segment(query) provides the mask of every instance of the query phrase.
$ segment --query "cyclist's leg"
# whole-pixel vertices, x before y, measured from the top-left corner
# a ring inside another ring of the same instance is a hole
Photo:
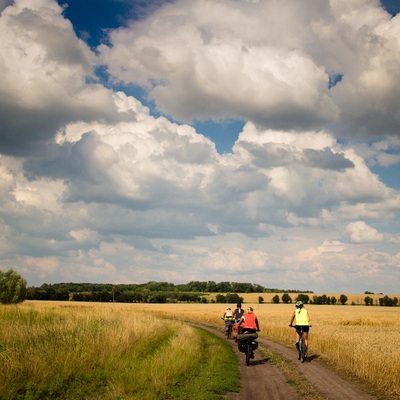
[[[296,335],[296,348],[298,348],[298,345],[300,337],[300,332],[296,326],[296,331],[295,329]]]
[[[303,332],[304,342],[307,348],[308,348],[308,332]]]
[[[304,337],[304,341],[306,348],[306,356],[308,352],[309,341],[308,343],[309,332],[309,328],[308,326],[304,328],[304,334],[303,332]]]

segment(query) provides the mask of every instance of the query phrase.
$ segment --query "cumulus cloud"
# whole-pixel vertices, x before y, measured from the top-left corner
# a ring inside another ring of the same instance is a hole
[[[345,230],[348,236],[352,242],[357,243],[384,242],[383,241],[395,243],[400,243],[400,237],[398,236],[387,233],[384,234],[379,232],[378,230],[368,225],[363,221],[358,221],[350,223],[346,226]]]
[[[400,193],[387,185],[370,168],[375,165],[394,166],[398,161],[399,138],[390,135],[368,142],[337,139],[339,128],[347,129],[358,121],[357,129],[347,133],[371,135],[390,134],[397,103],[385,85],[392,85],[393,94],[398,84],[397,55],[397,18],[392,19],[372,0],[326,2],[307,0],[308,7],[290,0],[283,7],[279,2],[209,1],[178,1],[161,5],[146,17],[110,33],[110,46],[99,46],[99,57],[78,39],[56,2],[48,0],[17,0],[12,4],[1,2],[0,29],[2,33],[0,99],[0,249],[1,265],[17,267],[33,283],[70,281],[139,282],[156,279],[172,281],[213,280],[251,281],[269,286],[327,290],[335,285],[345,285],[349,272],[360,286],[375,281],[381,272],[398,268],[399,256],[396,252]],[[245,122],[231,153],[219,154],[214,143],[188,124],[175,122],[211,118],[241,118]],[[118,81],[143,85],[165,116],[158,116],[136,98],[103,85],[93,72],[101,60],[112,75],[108,85]],[[373,109],[377,112],[374,124],[359,122]],[[381,287],[393,287],[393,281],[381,278]],[[386,80],[381,82],[374,74],[383,74]],[[391,114],[388,121],[379,117]]]
[[[39,151],[52,140],[57,130],[69,121],[80,120],[87,121],[101,119],[115,120],[119,118],[108,90],[96,82],[93,70],[95,63],[94,55],[84,43],[75,36],[71,23],[62,16],[62,9],[56,2],[49,0],[32,1],[26,0],[17,0],[3,11],[0,18],[0,34],[2,38],[2,45],[0,49],[0,68],[2,75],[0,86],[0,135],[1,141],[0,150],[4,153],[20,155],[28,154],[35,150]]]
[[[249,120],[277,129],[318,129],[328,122],[339,134],[347,136],[399,135],[398,99],[400,66],[399,45],[400,16],[391,18],[375,0],[365,0],[357,2],[336,1],[322,4],[314,0],[299,3],[294,0],[286,1],[284,7],[277,2],[211,1],[198,0],[189,2],[181,0],[165,5],[143,20],[110,33],[110,46],[99,46],[101,57],[114,79],[128,84],[133,83],[145,86],[160,111],[180,121],[233,118]]]

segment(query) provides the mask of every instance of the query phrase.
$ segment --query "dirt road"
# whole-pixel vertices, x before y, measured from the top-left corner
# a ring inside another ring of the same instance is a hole
[[[299,399],[320,400],[326,399],[333,400],[378,400],[376,398],[363,391],[354,384],[345,380],[333,371],[320,363],[317,354],[309,354],[309,358],[304,364],[297,360],[297,355],[294,348],[290,349],[264,338],[259,338],[260,349],[255,352],[255,357],[248,366],[245,365],[244,354],[238,351],[237,345],[233,339],[228,340],[238,356],[240,364],[241,388],[239,393],[229,393],[225,398],[241,400],[265,399],[272,400],[295,400]],[[225,338],[224,333],[213,328],[201,326],[207,330],[218,336]],[[282,369],[274,359],[275,355],[289,367]],[[265,354],[272,354],[271,357]]]

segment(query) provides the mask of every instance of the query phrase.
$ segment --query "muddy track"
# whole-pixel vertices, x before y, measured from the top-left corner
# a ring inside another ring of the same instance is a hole
[[[377,400],[377,398],[365,392],[356,385],[345,380],[332,370],[318,362],[318,355],[311,353],[305,363],[298,362],[295,348],[291,349],[264,338],[259,338],[260,350],[255,351],[255,356],[249,366],[245,366],[244,354],[239,352],[234,339],[228,339],[238,357],[241,381],[240,393],[230,393],[226,395],[227,399],[249,400],[258,399],[278,400],[314,399],[345,400]],[[267,356],[268,353],[273,353],[290,365],[291,369],[295,371],[294,378],[289,377],[280,367]],[[308,387],[312,388],[307,395],[299,392],[298,385],[293,382],[300,379],[307,382]],[[217,329],[202,325],[198,326],[226,340],[224,333]]]

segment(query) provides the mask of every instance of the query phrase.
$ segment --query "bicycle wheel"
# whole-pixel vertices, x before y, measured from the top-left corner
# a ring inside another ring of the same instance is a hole
[[[227,338],[230,339],[231,337],[232,329],[232,325],[228,325]]]
[[[250,362],[251,354],[252,352],[251,341],[247,340],[246,343],[246,365],[249,366]]]
[[[307,348],[303,339],[302,338],[301,349],[301,362],[304,363],[304,360],[305,362],[307,352]]]

